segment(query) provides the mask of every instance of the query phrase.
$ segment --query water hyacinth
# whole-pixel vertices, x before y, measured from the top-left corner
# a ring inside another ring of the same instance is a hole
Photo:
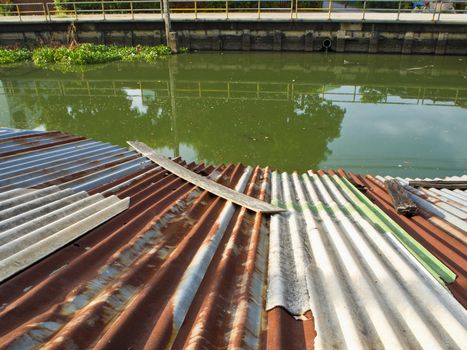
[[[32,52],[26,49],[11,49],[13,50],[5,49],[1,49],[0,47],[0,64],[9,64],[18,62],[22,62],[30,60],[32,55]]]
[[[54,48],[48,47],[43,47],[32,50],[24,49],[15,49],[11,50],[5,49],[0,49],[0,64],[6,64],[18,62],[24,62],[32,60],[36,65],[42,66],[50,64],[71,65],[82,65],[104,63],[116,61],[147,62],[153,62],[160,58],[171,54],[170,49],[165,45],[153,46],[121,47],[113,45],[82,44],[73,48],[59,47]]]

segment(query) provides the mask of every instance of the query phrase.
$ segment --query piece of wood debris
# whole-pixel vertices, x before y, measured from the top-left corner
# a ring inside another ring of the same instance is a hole
[[[385,186],[392,199],[395,210],[400,214],[407,216],[411,216],[417,214],[418,208],[414,201],[412,200],[407,192],[401,185],[397,180],[392,179],[385,181]]]
[[[135,150],[170,172],[191,183],[215,195],[256,212],[267,213],[279,213],[287,210],[275,206],[271,204],[236,191],[191,171],[171,160],[159,154],[142,142],[132,141],[126,142]]]

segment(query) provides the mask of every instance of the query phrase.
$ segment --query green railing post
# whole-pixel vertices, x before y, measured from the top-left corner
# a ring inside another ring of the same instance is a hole
[[[442,13],[443,0],[441,0],[439,9],[438,14],[437,22],[438,20],[438,22],[440,21],[441,11]]]
[[[52,21],[51,18],[51,11],[49,7],[49,4],[51,3],[47,3],[46,8],[47,6],[47,11],[49,20],[50,22]]]
[[[46,23],[48,20],[47,11],[45,3],[42,3],[43,10],[45,18]]]
[[[73,3],[73,7],[75,16],[75,19],[78,20],[78,17],[76,7],[76,3]]]
[[[19,17],[20,23],[22,20],[21,14],[20,11],[19,6],[17,3],[16,6],[17,13]]]
[[[435,19],[437,8],[437,3],[435,0],[434,5],[433,13],[432,20],[433,21],[435,21]]]
[[[293,5],[294,1],[292,0],[290,0],[290,15],[292,21],[293,18]]]
[[[105,12],[105,8],[104,3],[102,0],[101,3],[103,17],[104,21],[106,19]]]
[[[367,1],[365,0],[363,6],[363,10],[362,21],[366,20],[365,19],[365,13]]]
[[[258,0],[258,10],[257,11],[258,15],[258,19],[260,19],[260,14],[261,8],[260,1],[262,0]]]
[[[396,20],[399,21],[400,17],[400,13],[402,0],[400,0],[398,5],[398,9],[397,16]]]
[[[328,20],[332,19],[331,18],[332,1],[332,0],[329,1],[328,14]]]
[[[195,10],[195,19],[199,18],[198,17],[197,12],[197,0],[195,0],[194,4]]]
[[[297,20],[298,18],[298,12],[299,2],[300,1],[296,0],[296,6],[295,10],[296,16],[295,16]]]
[[[225,2],[226,15],[226,19],[230,18],[227,16],[229,15],[228,10],[229,6],[228,5],[228,0]]]
[[[131,15],[132,20],[134,21],[134,16],[133,5],[133,1],[130,1],[130,5]]]

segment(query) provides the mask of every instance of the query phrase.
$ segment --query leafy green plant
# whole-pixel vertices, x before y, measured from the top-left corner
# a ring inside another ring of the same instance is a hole
[[[158,60],[171,54],[171,49],[164,45],[154,46],[118,47],[120,46],[108,45],[82,44],[72,48],[60,47],[43,47],[32,50],[24,49],[0,49],[0,64],[9,64],[19,62],[23,62],[32,60],[38,66],[43,67],[68,68],[74,69],[73,67],[117,61],[138,62],[153,62]]]
[[[6,1],[0,4],[0,16],[7,16],[11,14],[15,9],[15,5],[9,0]]]
[[[71,65],[81,65],[103,63],[122,60],[123,61],[138,61],[151,62],[157,60],[158,58],[170,55],[172,51],[167,47],[162,45],[153,47],[149,46],[124,47],[88,44],[82,44],[74,48],[67,48],[63,47],[55,48],[51,48],[45,47],[34,50],[32,57],[35,64],[42,65],[53,63]]]
[[[11,49],[13,50],[5,49],[0,49],[0,64],[7,64],[19,62],[27,61],[31,59],[31,51],[30,51],[26,49]]]

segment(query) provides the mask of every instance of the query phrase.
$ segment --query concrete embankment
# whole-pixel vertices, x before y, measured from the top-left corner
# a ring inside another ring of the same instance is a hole
[[[464,23],[404,22],[367,21],[363,22],[339,21],[269,20],[265,19],[257,20],[218,20],[172,20],[172,39],[178,48],[184,47],[193,50],[218,51],[222,50],[259,51],[321,51],[379,53],[413,54],[467,55],[467,27]],[[160,18],[156,20],[138,20],[134,21],[118,20],[103,21],[93,20],[82,20],[74,23],[75,28],[74,35],[78,42],[88,42],[104,44],[131,45],[156,45],[165,43],[164,24]],[[0,23],[0,46],[21,45],[36,46],[45,45],[68,44],[70,33],[70,21],[34,22],[23,21],[22,23]]]

